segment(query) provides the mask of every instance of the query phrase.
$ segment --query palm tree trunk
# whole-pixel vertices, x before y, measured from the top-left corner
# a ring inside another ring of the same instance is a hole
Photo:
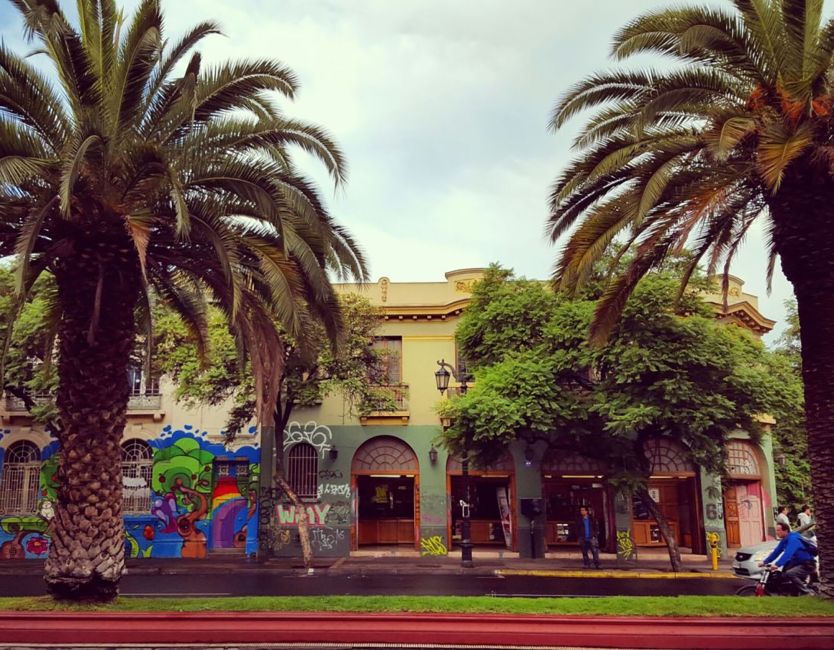
[[[641,488],[636,491],[643,502],[647,507],[651,515],[657,523],[662,537],[667,546],[671,565],[674,572],[681,572],[683,566],[679,548],[677,542],[665,516],[646,488]]]
[[[115,597],[124,566],[124,534],[122,518],[121,438],[125,424],[128,396],[127,367],[135,335],[134,312],[139,286],[137,265],[128,242],[124,240],[115,244],[76,245],[75,251],[56,272],[62,319],[59,328],[59,381],[57,403],[63,426],[59,434],[61,457],[58,473],[58,491],[54,517],[50,523],[51,547],[45,567],[45,579],[50,593],[56,598],[109,600]]]
[[[774,223],[773,240],[780,257],[784,273],[794,286],[800,322],[801,349],[808,445],[821,565],[822,593],[834,598],[834,449],[834,391],[831,386],[834,375],[834,183],[827,169],[821,168],[818,161],[804,160],[792,166],[770,208]]]

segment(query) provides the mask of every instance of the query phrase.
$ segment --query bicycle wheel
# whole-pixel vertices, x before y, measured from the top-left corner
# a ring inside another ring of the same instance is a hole
[[[752,584],[750,585],[746,585],[739,588],[735,593],[736,596],[756,596],[757,584]]]

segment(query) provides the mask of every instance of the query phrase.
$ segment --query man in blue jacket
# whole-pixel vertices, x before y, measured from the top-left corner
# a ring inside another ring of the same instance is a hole
[[[798,593],[803,594],[814,593],[808,587],[806,582],[809,575],[815,568],[815,559],[809,550],[800,533],[796,532],[791,532],[789,527],[780,522],[776,524],[776,534],[780,541],[774,550],[759,566],[764,566],[773,562],[775,568],[782,568],[784,575],[795,587]]]

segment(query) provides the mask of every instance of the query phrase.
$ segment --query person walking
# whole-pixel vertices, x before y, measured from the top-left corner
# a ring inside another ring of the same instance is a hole
[[[588,508],[584,506],[580,508],[580,515],[577,521],[577,536],[582,554],[584,568],[590,568],[589,550],[593,560],[594,568],[600,569],[599,554],[599,526],[595,517],[590,513]]]
[[[789,518],[790,508],[789,506],[783,506],[779,508],[778,513],[775,518],[777,523],[781,523],[788,527],[789,531],[791,527]]]
[[[811,540],[815,540],[816,536],[815,531],[815,519],[813,515],[813,510],[811,506],[807,504],[804,504],[798,516],[798,532],[805,538]]]

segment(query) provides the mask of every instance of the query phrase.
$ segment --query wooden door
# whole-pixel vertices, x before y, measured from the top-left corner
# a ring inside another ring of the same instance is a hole
[[[748,489],[748,485],[739,485],[736,491],[736,496],[738,504],[738,515],[740,534],[740,542],[743,547],[763,542],[763,522],[761,501],[755,489]]]
[[[727,486],[724,490],[724,503],[725,527],[727,538],[727,546],[731,548],[736,548],[741,546],[741,534],[739,518],[739,512],[737,496],[737,490],[735,486]]]

